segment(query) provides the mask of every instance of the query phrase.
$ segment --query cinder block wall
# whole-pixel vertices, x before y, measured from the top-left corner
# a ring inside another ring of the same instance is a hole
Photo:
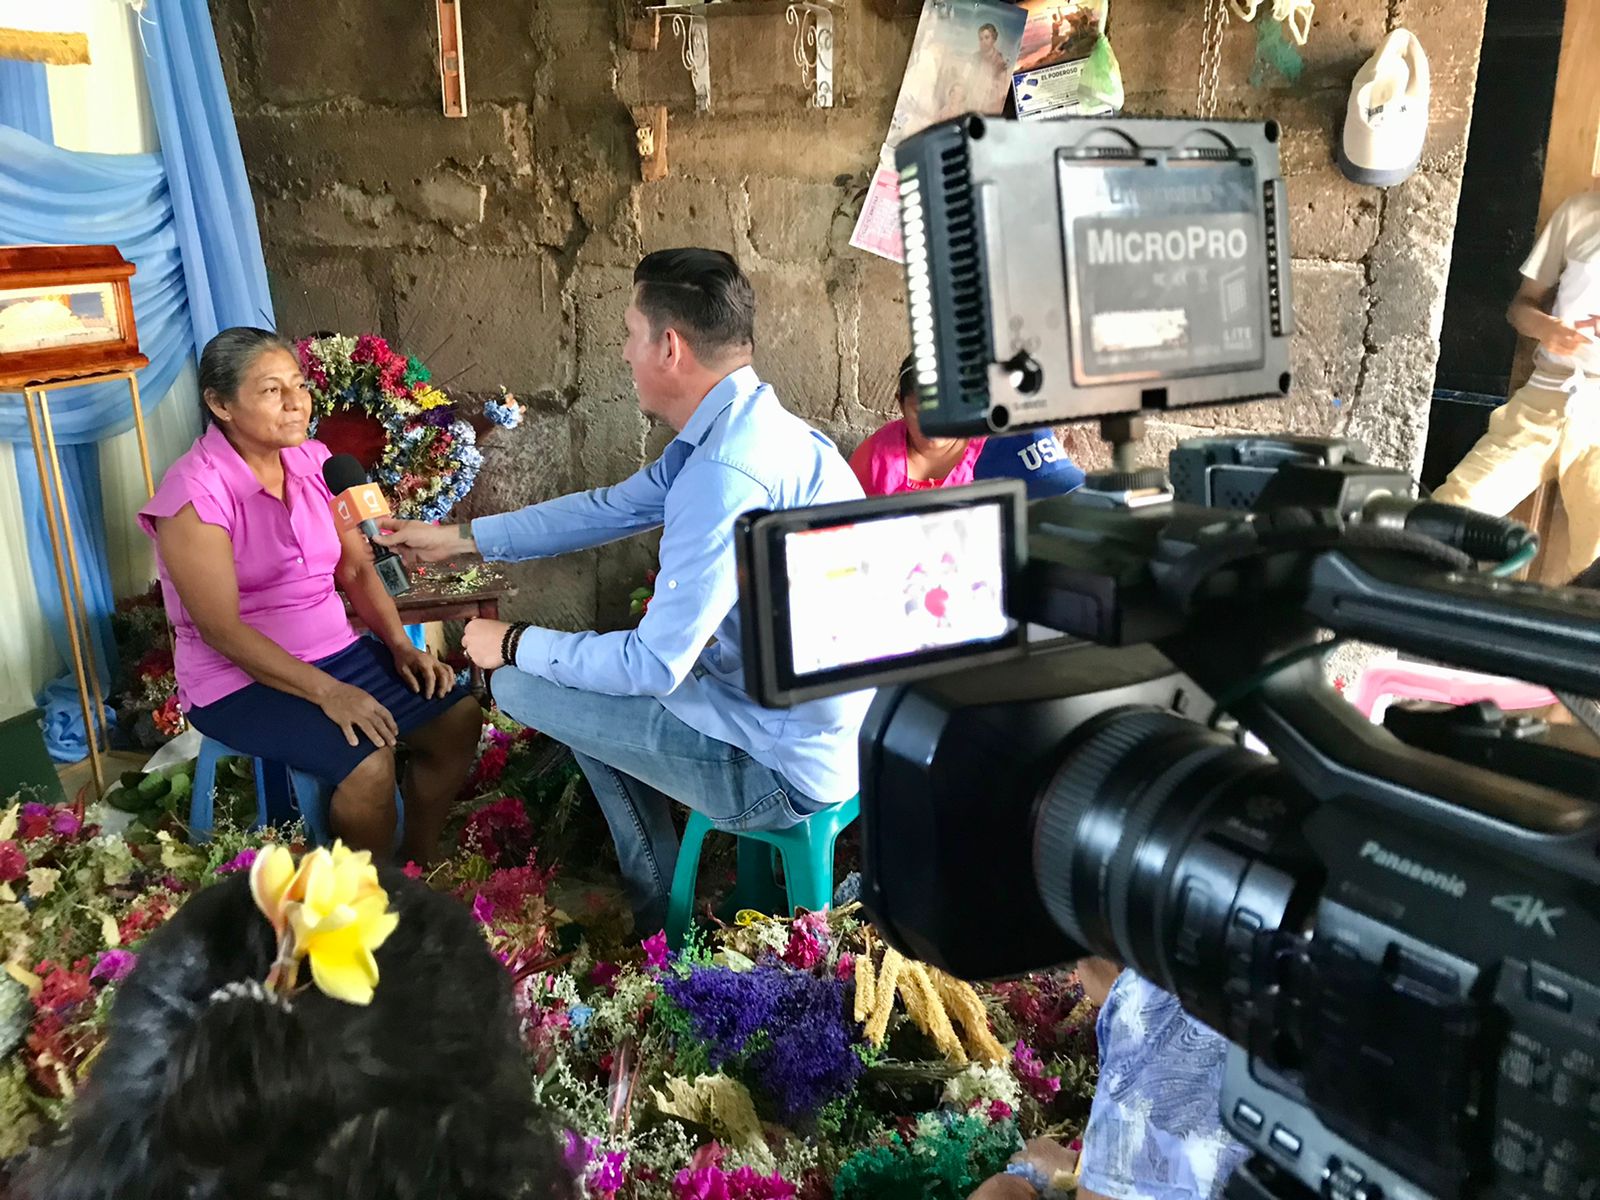
[[[496,440],[469,512],[491,511],[622,478],[658,451],[668,435],[640,418],[618,350],[632,266],[643,251],[688,243],[728,249],[748,268],[759,294],[758,366],[789,406],[834,435],[847,452],[890,411],[893,373],[908,344],[900,268],[848,248],[848,237],[893,106],[917,18],[892,12],[896,0],[848,1],[836,37],[837,108],[808,110],[783,14],[718,16],[710,22],[713,113],[699,116],[669,23],[654,53],[625,49],[609,0],[473,0],[463,5],[471,114],[462,121],[440,115],[432,16],[414,0],[211,0],[257,204],[280,324],[286,332],[376,330],[423,355],[453,390],[492,392],[505,385],[531,403],[530,420]],[[1224,46],[1220,115],[1279,119],[1291,193],[1298,321],[1295,395],[1282,402],[1185,414],[1153,429],[1145,454],[1158,462],[1176,438],[1215,428],[1349,433],[1367,439],[1384,462],[1420,465],[1486,0],[1322,0],[1297,83],[1257,63],[1257,29],[1233,23]],[[1433,64],[1432,128],[1421,171],[1388,194],[1346,183],[1331,157],[1353,74],[1392,26],[1418,33]],[[1197,108],[1201,0],[1111,0],[1111,35],[1124,70],[1129,114],[1185,114]],[[617,623],[654,550],[637,542],[516,569],[515,615],[570,629]],[[641,183],[629,104],[670,105],[669,178]],[[1102,449],[1090,429],[1066,431],[1075,455],[1096,462]]]

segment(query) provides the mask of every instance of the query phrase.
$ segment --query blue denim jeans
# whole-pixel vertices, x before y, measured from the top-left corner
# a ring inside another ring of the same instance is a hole
[[[663,927],[679,847],[670,804],[674,799],[705,815],[722,832],[787,829],[827,806],[801,793],[779,773],[755,761],[744,750],[700,733],[671,714],[655,698],[612,696],[565,687],[513,668],[501,668],[490,676],[490,690],[502,712],[570,747],[596,795],[613,836],[638,934],[642,937]]]

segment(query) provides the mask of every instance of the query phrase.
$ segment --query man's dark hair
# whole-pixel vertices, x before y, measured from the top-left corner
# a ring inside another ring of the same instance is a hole
[[[345,1200],[350,1197],[472,1197],[476,1200],[570,1200],[577,1192],[555,1139],[534,1108],[508,973],[495,959],[463,904],[387,868],[379,874],[400,923],[375,954],[381,977],[369,1006],[346,1004],[307,986],[288,1006],[218,990],[265,978],[276,954],[273,931],[252,900],[246,875],[236,875],[195,895],[144,944],[136,967],[116,992],[103,1051],[62,1139],[25,1168],[19,1195],[29,1200]]]
[[[998,42],[998,29],[993,23],[986,23],[979,27],[978,33],[980,37],[985,31],[989,32]]]
[[[730,351],[754,349],[755,298],[752,286],[733,258],[724,252],[702,248],[681,248],[654,252],[643,258],[634,271],[638,308],[650,322],[652,333],[658,337],[668,328],[676,330],[701,361],[714,361]]]

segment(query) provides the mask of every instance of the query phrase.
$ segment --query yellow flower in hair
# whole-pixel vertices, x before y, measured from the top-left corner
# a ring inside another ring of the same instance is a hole
[[[251,884],[257,903],[279,934],[279,955],[268,984],[286,992],[295,988],[300,960],[309,958],[314,984],[329,996],[351,1004],[370,1004],[379,975],[374,953],[395,930],[399,917],[388,908],[388,899],[367,851],[353,852],[337,841],[331,851],[319,848],[308,853],[294,871],[292,857],[281,846],[263,852],[252,866]]]
[[[388,909],[388,901],[368,852],[353,852],[337,841],[331,853],[322,850],[312,851],[300,869],[305,880],[303,900],[287,908],[297,954],[309,958],[314,982],[326,994],[351,1004],[369,1004],[379,976],[373,953],[395,931],[399,917]]]
[[[291,898],[290,893],[299,878],[293,856],[287,848],[277,843],[260,849],[252,864],[249,879],[252,895],[258,907],[268,919],[277,935],[281,938],[287,926],[285,907]]]

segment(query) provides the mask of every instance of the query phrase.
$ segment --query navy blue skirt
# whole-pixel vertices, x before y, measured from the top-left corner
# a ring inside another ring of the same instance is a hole
[[[184,714],[199,732],[239,752],[299,769],[334,787],[379,747],[358,729],[358,745],[350,746],[341,728],[314,703],[258,682]],[[352,646],[313,664],[335,678],[369,693],[392,714],[402,737],[442,716],[470,692],[458,685],[442,697],[429,699],[416,692],[397,671],[388,648],[369,636],[360,636]]]

